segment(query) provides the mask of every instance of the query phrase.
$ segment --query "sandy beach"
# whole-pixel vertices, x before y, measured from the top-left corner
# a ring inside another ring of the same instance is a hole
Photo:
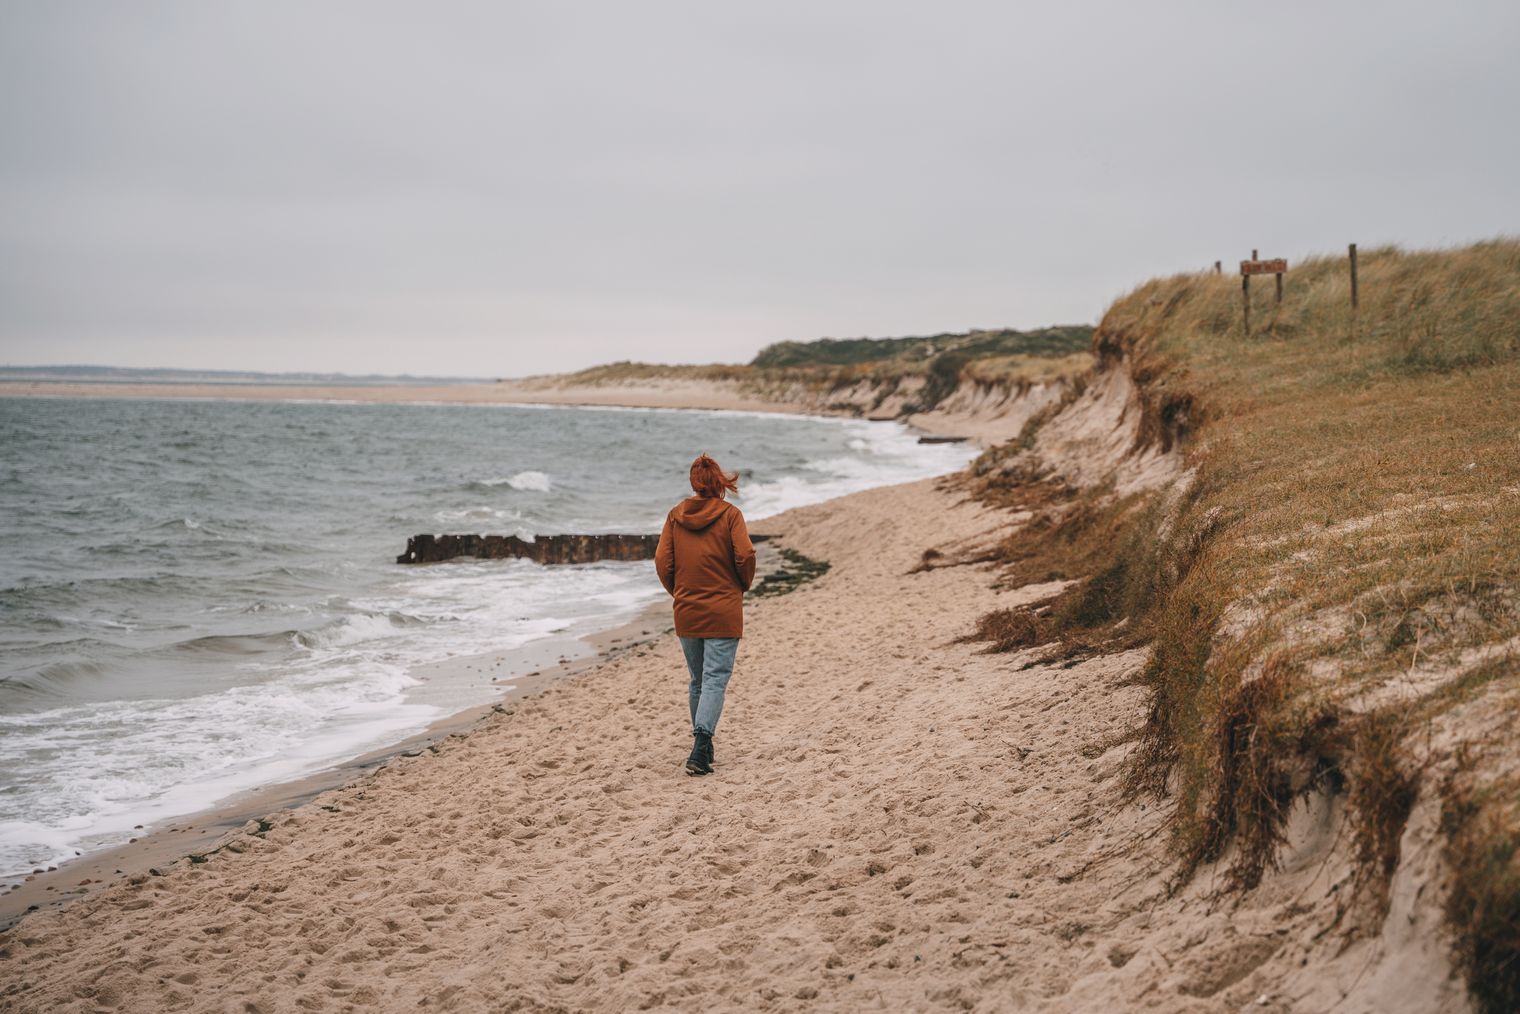
[[[928,547],[956,560],[1017,520],[975,505],[941,479],[867,492],[787,513],[755,526],[834,569],[788,596],[753,601],[711,777],[693,780],[680,767],[688,744],[679,644],[667,634],[484,717],[467,731],[227,835],[199,862],[184,860],[103,886],[60,910],[35,913],[0,938],[0,1009],[15,1011],[581,1010],[646,1009],[1326,1010],[1357,989],[1337,1010],[1460,1010],[1430,910],[1394,907],[1395,938],[1341,940],[1334,894],[1352,874],[1333,849],[1332,814],[1306,810],[1294,818],[1282,874],[1244,898],[1215,896],[1209,871],[1171,895],[1160,808],[1120,801],[1117,776],[1145,700],[1131,680],[1146,651],[1036,666],[1027,651],[992,656],[958,640],[983,610],[1047,598],[1059,584],[995,591],[993,573],[973,565],[913,571]],[[1433,849],[1411,828],[1405,865],[1418,871]],[[1422,993],[1409,987],[1414,962],[1429,966]]]

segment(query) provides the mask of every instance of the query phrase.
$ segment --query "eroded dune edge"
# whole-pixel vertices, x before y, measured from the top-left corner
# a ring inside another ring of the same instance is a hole
[[[1520,477],[1512,322],[1520,311],[1520,246],[1499,243],[1425,256],[1378,250],[1365,258],[1361,314],[1348,320],[1334,263],[1300,265],[1281,309],[1253,336],[1240,332],[1230,280],[1192,274],[1150,283],[1115,304],[1095,335],[1096,368],[1033,405],[997,410],[1023,419],[964,475],[877,490],[790,512],[755,527],[832,568],[789,594],[754,601],[717,744],[717,774],[688,778],[680,647],[668,635],[488,716],[465,734],[228,836],[217,851],[30,917],[0,938],[0,1010],[950,1009],[1408,1011],[1504,1010],[1514,986],[1517,627],[1515,596]]]

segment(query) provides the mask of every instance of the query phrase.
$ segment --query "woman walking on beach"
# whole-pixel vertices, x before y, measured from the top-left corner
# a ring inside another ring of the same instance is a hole
[[[736,475],[724,472],[713,458],[703,453],[692,462],[689,479],[695,495],[682,501],[667,514],[654,558],[660,581],[674,598],[674,623],[690,674],[689,701],[694,744],[685,766],[689,774],[704,775],[713,771],[713,741],[743,627],[742,599],[755,577],[755,553],[741,511],[724,499],[727,492],[738,490]]]

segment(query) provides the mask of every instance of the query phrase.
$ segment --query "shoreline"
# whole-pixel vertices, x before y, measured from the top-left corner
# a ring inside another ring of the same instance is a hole
[[[85,852],[39,872],[23,874],[18,882],[0,890],[0,934],[15,925],[30,912],[61,908],[96,889],[193,855],[202,855],[231,833],[262,817],[299,807],[325,792],[342,787],[402,756],[413,756],[448,737],[460,735],[507,703],[602,666],[622,652],[657,639],[669,627],[668,602],[657,600],[632,620],[606,630],[568,638],[550,636],[515,650],[525,655],[547,654],[552,660],[526,672],[499,678],[514,685],[489,702],[444,714],[418,732],[299,777],[235,793],[203,808],[180,814],[167,824],[146,828],[132,841]],[[583,387],[559,392],[563,398],[530,401],[501,384],[314,386],[251,384],[228,385],[118,382],[0,381],[0,398],[308,402],[352,404],[461,405],[722,412],[804,416],[823,419],[860,418],[844,413],[821,415],[804,406],[733,398],[673,397],[664,389],[645,401],[575,401]],[[422,664],[413,673],[466,668],[493,669],[500,652],[489,651]],[[780,564],[774,547],[761,544],[757,581]],[[861,421],[897,422],[916,432],[934,435],[934,431],[901,419],[874,419]],[[568,660],[557,660],[567,645],[587,646]],[[344,396],[363,391],[371,397]]]
[[[254,820],[300,807],[325,792],[345,786],[402,756],[413,756],[447,738],[462,734],[505,704],[607,664],[620,653],[657,639],[669,626],[668,603],[658,600],[629,622],[602,631],[565,639],[552,636],[516,649],[527,657],[545,652],[552,660],[523,673],[499,678],[514,685],[489,702],[444,714],[418,732],[293,779],[242,791],[150,828],[131,841],[90,851],[26,875],[8,888],[0,888],[0,934],[16,924],[30,912],[58,909],[106,885],[215,848],[217,842]],[[525,392],[502,384],[320,386],[51,381],[0,381],[0,398],[310,402],[350,404],[463,405],[754,413],[898,423],[921,435],[944,436],[947,428],[925,425],[926,416],[903,419],[870,419],[843,412],[824,415],[802,405],[712,395],[716,388],[709,384],[639,389],[641,398],[585,388]],[[499,653],[490,651],[420,664],[414,673],[465,668],[493,669]],[[757,580],[780,565],[774,546],[761,543]],[[568,661],[556,661],[567,644],[587,646]],[[984,438],[957,437],[985,447]],[[604,400],[581,400],[599,392]]]
[[[626,653],[636,652],[672,630],[668,600],[656,600],[626,622],[607,629],[567,638],[552,635],[516,648],[526,671],[491,677],[506,684],[495,699],[445,714],[415,733],[299,777],[243,791],[177,817],[162,826],[149,827],[131,841],[87,852],[39,873],[30,873],[10,889],[0,890],[0,935],[32,912],[61,909],[95,891],[187,858],[217,850],[217,843],[255,821],[298,808],[326,792],[346,787],[397,759],[416,756],[444,740],[466,734],[486,718],[516,700],[532,697],[548,688],[594,671]],[[502,652],[488,651],[421,664],[411,672],[424,680],[429,673],[497,668]],[[758,542],[757,582],[781,565],[774,541]]]
[[[549,637],[522,648],[551,648],[550,655],[561,656],[568,645],[585,645],[580,653],[529,672],[500,678],[511,684],[494,700],[445,714],[409,736],[291,780],[239,792],[200,809],[183,814],[163,826],[147,828],[136,839],[68,859],[54,870],[31,874],[14,888],[0,893],[0,934],[11,928],[32,911],[59,910],[89,893],[183,859],[215,850],[217,842],[251,822],[302,806],[324,793],[350,784],[400,757],[414,757],[441,741],[465,733],[502,706],[597,668],[623,653],[655,640],[669,627],[668,603],[654,602],[629,621],[609,629],[567,639]],[[488,665],[502,656],[490,651],[429,662],[412,670],[418,674]]]

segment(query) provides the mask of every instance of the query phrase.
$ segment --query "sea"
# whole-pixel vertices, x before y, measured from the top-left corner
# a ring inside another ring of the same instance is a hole
[[[525,561],[462,561],[422,566],[396,564],[408,536],[428,532],[518,534],[656,532],[668,508],[688,493],[687,468],[703,450],[742,475],[737,503],[752,520],[863,489],[943,474],[963,466],[974,452],[960,444],[922,444],[900,423],[740,412],[327,401],[44,399],[0,398],[0,883],[125,840],[254,788],[293,780],[399,741],[450,714],[492,701],[535,663],[534,648],[621,626],[664,595],[648,562],[548,567]],[[428,664],[487,653],[504,660],[494,683],[482,668]]]

